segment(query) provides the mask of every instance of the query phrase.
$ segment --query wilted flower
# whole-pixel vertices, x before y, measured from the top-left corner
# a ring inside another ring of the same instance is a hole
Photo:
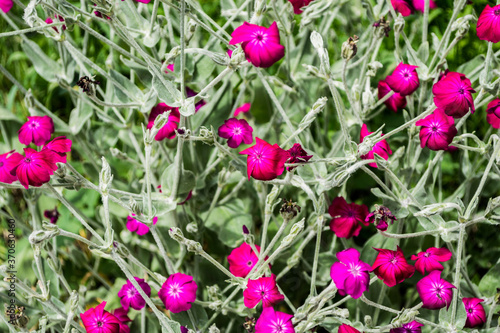
[[[386,100],[384,102],[385,105],[391,110],[395,112],[399,109],[401,109],[405,108],[407,104],[406,97],[396,92]],[[387,81],[381,80],[378,84],[378,96],[379,100],[382,99],[385,95],[389,94],[392,90],[386,82]]]
[[[379,249],[375,248],[379,253],[372,267],[372,270],[387,286],[392,287],[402,282],[413,275],[416,268],[408,264],[400,247],[398,246],[396,251],[385,249]]]
[[[356,35],[353,36],[348,38],[349,39],[342,44],[341,55],[343,59],[348,60],[352,59],[357,53],[357,42],[359,41],[359,37]]]
[[[425,270],[429,273],[435,270],[443,271],[443,266],[438,262],[444,262],[450,260],[453,254],[446,248],[438,248],[432,247],[423,252],[420,252],[416,255],[412,255],[411,260],[416,260],[415,267],[421,274],[425,275]]]
[[[402,96],[411,95],[419,86],[419,79],[418,74],[416,71],[417,66],[408,65],[401,62],[394,70],[392,74],[386,77],[385,81],[392,90],[398,93]]]
[[[278,28],[276,22],[273,22],[269,28],[245,22],[242,25],[235,29],[235,31],[231,34],[232,38],[229,45],[241,44],[242,48],[245,54],[247,60],[257,67],[269,67],[279,60],[284,57],[284,47],[280,43],[280,37]]]
[[[414,11],[414,9],[411,3],[407,0],[391,0],[391,3],[395,11],[402,14],[405,17],[411,15]]]
[[[91,308],[84,312],[80,314],[82,321],[87,333],[119,333],[120,329],[120,321],[113,315],[104,309],[106,302],[102,302],[102,303],[95,307],[96,308]]]
[[[370,278],[369,277],[369,273],[371,269],[370,265],[360,260],[360,252],[353,248],[350,248],[337,253],[336,255],[339,261],[334,263],[331,268],[330,275],[336,286],[339,292],[339,294],[343,296],[347,294],[356,299],[362,296],[364,291],[368,290]]]
[[[488,3],[485,8],[480,15],[477,22],[477,35],[479,39],[488,41],[494,43],[498,43],[500,40],[500,5],[497,5],[491,8]]]
[[[44,217],[48,218],[52,224],[56,224],[60,215],[60,214],[57,209],[57,207],[56,207],[52,210],[45,210],[44,213]]]
[[[28,189],[29,185],[39,187],[50,180],[50,177],[57,168],[51,151],[46,149],[39,152],[31,148],[24,148],[25,157],[11,170],[11,174],[16,174],[18,179],[23,186]]]
[[[423,308],[430,309],[440,309],[446,306],[448,311],[448,309],[451,303],[453,293],[452,289],[456,287],[449,282],[441,278],[441,271],[437,270],[433,271],[427,276],[423,278],[417,283],[416,287],[420,297],[423,303]]]
[[[423,119],[421,119],[414,124],[417,126],[421,126],[420,135],[420,143],[422,148],[427,147],[432,150],[438,151],[439,150],[447,150],[453,139],[457,133],[457,130],[455,126],[454,118],[445,114],[445,113],[442,109],[438,108],[434,112]]]
[[[390,333],[421,333],[421,327],[425,326],[424,325],[414,320],[414,321],[404,324],[402,327],[398,328],[394,328],[390,330]]]
[[[308,5],[310,5],[308,4],[314,0],[289,0],[292,5],[293,5],[294,13],[296,14],[300,14],[303,12],[302,8]]]
[[[292,322],[293,315],[290,315],[282,312],[276,311],[271,307],[266,307],[268,308],[264,308],[259,318],[256,323],[255,328],[255,333],[295,333],[295,331]]]
[[[393,153],[385,139],[380,141],[375,144],[371,151],[366,154],[361,156],[362,159],[374,159],[374,155],[375,153],[386,160],[388,160],[389,156]],[[363,124],[361,129],[360,136],[360,143],[362,143],[365,137],[373,133],[368,131],[366,124]],[[368,164],[371,166],[377,168],[377,164],[374,162]],[[383,134],[380,135],[383,136]]]
[[[462,298],[463,303],[466,311],[467,317],[466,322],[464,327],[469,328],[473,328],[481,325],[486,322],[486,314],[483,305],[479,304],[485,300],[477,298]]]
[[[29,116],[27,122],[23,124],[18,132],[20,144],[28,145],[33,142],[36,146],[42,146],[47,141],[51,139],[51,135],[54,131],[54,127],[52,119],[48,116]]]
[[[254,308],[261,300],[263,308],[269,307],[284,300],[284,296],[279,291],[276,284],[275,275],[270,276],[272,277],[262,277],[255,280],[249,279],[247,283],[247,287],[243,293],[244,299],[244,303],[247,308]]]
[[[240,154],[244,154],[248,155],[247,160],[247,170],[248,180],[251,177],[258,180],[271,180],[282,174],[284,171],[284,164],[289,157],[288,153],[276,144],[272,145],[257,137],[255,145],[240,152]]]
[[[196,298],[196,292],[198,287],[192,276],[181,273],[176,273],[169,276],[162,286],[158,293],[158,295],[164,304],[167,310],[176,313],[189,310]]]
[[[434,96],[434,102],[437,107],[443,109],[446,114],[455,118],[462,118],[470,109],[473,114],[475,110],[472,94],[476,92],[471,86],[470,80],[463,74],[455,72],[449,72],[444,75],[442,79],[435,84],[432,89]]]
[[[13,1],[11,0],[0,0],[0,8],[4,13],[8,13],[11,9],[13,6]]]
[[[387,207],[378,205],[375,205],[375,210],[366,216],[365,221],[369,223],[374,223],[376,228],[382,231],[387,231],[389,219],[392,225],[397,219]]]
[[[144,299],[130,281],[131,280],[127,280],[126,284],[124,284],[118,293],[118,295],[121,299],[120,301],[123,308],[127,311],[131,307],[136,310],[140,310],[144,307],[146,303]],[[148,297],[151,295],[151,288],[144,279],[139,279],[141,278],[134,277],[137,282],[144,292]]]
[[[338,333],[360,333],[360,331],[351,326],[346,324],[341,324],[339,328]]]
[[[353,203],[348,204],[343,197],[336,197],[330,206],[328,211],[332,219],[330,223],[330,228],[339,238],[350,238],[353,236],[358,236],[361,229],[361,224],[368,225],[365,219],[368,213],[368,209],[366,205],[360,205]]]
[[[16,174],[11,171],[20,163],[23,158],[23,156],[13,150],[11,151],[0,155],[0,182],[6,183],[10,184],[18,179]]]
[[[149,227],[145,224],[132,217],[136,216],[136,215],[132,213],[131,216],[127,216],[127,222],[126,226],[129,231],[131,232],[135,232],[140,236],[147,234],[149,231]],[[158,218],[154,216],[153,221],[153,225],[157,223]]]
[[[307,152],[302,148],[301,144],[297,143],[295,143],[291,148],[286,151],[289,153],[289,158],[287,159],[287,163],[304,163],[310,160],[313,156],[314,155],[307,155]],[[287,167],[287,171],[291,171],[296,167],[292,166],[291,167]]]
[[[389,33],[391,29],[390,26],[390,21],[388,20],[383,16],[372,25],[373,27],[378,28],[377,30],[382,32],[378,34],[379,38],[382,38],[383,36],[388,37],[389,37]]]
[[[258,260],[257,254],[255,254],[250,245],[244,242],[238,247],[234,249],[228,257],[229,267],[230,272],[237,277],[245,278],[255,265]],[[260,247],[256,245],[255,246],[258,252],[260,252]]]
[[[244,103],[244,104],[237,108],[236,109],[234,112],[234,117],[236,117],[240,114],[249,112],[251,107],[251,103]]]
[[[128,317],[128,311],[126,310],[122,307],[116,309],[111,312],[119,321],[120,322],[120,326],[119,333],[130,333],[130,327],[125,323],[133,321]]]
[[[425,1],[427,0],[412,0],[413,8],[414,6],[415,10],[419,11],[423,13],[425,8]],[[437,8],[435,1],[431,0],[429,2],[429,9],[433,9]]]
[[[220,126],[218,130],[218,134],[220,137],[228,139],[227,143],[229,147],[234,148],[240,147],[241,143],[250,144],[253,142],[253,134],[252,136],[253,129],[248,123],[245,119],[229,118],[231,119],[225,120],[224,124]]]
[[[170,107],[164,103],[160,103],[152,109],[148,119],[148,123],[147,128],[151,129],[157,116],[167,111],[170,111],[167,122],[158,132],[155,137],[155,141],[160,141],[166,138],[171,139],[175,138],[176,134],[175,131],[178,127],[180,120],[180,114],[178,108]]]

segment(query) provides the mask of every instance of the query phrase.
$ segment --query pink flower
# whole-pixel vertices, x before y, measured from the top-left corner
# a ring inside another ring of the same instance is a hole
[[[252,136],[253,129],[246,120],[242,119],[230,118],[231,119],[225,120],[224,124],[220,126],[218,130],[218,134],[220,137],[228,139],[227,143],[230,148],[236,148],[240,146],[242,142],[246,144],[251,144],[253,141],[253,134]]]
[[[418,11],[423,13],[424,12],[425,0],[412,0],[413,7]],[[429,9],[433,9],[437,8],[435,1],[431,0],[430,0],[429,5]]]
[[[51,17],[47,17],[44,23],[51,24],[53,23],[53,19]],[[55,17],[57,20],[58,18],[60,22],[64,22],[65,21],[63,17],[59,15],[56,14]],[[56,26],[52,27],[58,34],[59,32]],[[62,25],[62,29],[65,30],[66,30],[66,26],[64,25]]]
[[[196,298],[196,292],[198,287],[192,276],[181,273],[176,273],[169,276],[167,280],[163,284],[158,294],[167,309],[173,313],[177,313],[189,310]]]
[[[435,270],[441,271],[445,268],[438,262],[444,262],[450,260],[453,254],[446,248],[439,248],[431,247],[424,252],[420,252],[416,255],[412,255],[411,260],[416,260],[415,267],[421,274],[425,275],[425,270],[429,273]]]
[[[147,128],[151,129],[157,116],[167,111],[170,111],[167,122],[159,131],[156,135],[155,138],[156,141],[160,141],[166,138],[171,139],[175,138],[176,134],[175,131],[178,127],[180,120],[180,114],[178,108],[174,108],[169,106],[164,103],[159,103],[157,106],[153,107],[148,119],[148,123]]]
[[[235,29],[231,36],[230,45],[241,44],[247,60],[257,67],[261,67],[265,68],[269,67],[284,57],[284,47],[280,43],[280,37],[278,28],[276,22],[273,22],[271,26],[268,28],[245,22],[242,25]]]
[[[45,144],[42,150],[49,150],[52,154],[52,158],[55,163],[66,163],[67,159],[66,157],[66,153],[71,152],[72,140],[66,138],[66,136],[60,136]]]
[[[126,284],[124,284],[118,293],[118,297],[121,298],[120,302],[123,308],[127,311],[131,307],[136,310],[140,310],[144,307],[146,303],[144,299],[130,281],[131,280],[127,280]],[[151,294],[151,287],[146,283],[144,279],[139,279],[141,278],[134,277],[137,282],[142,289],[149,298]]]
[[[297,143],[296,143],[288,150],[287,151],[290,157],[287,159],[287,163],[304,163],[309,161],[313,156],[314,155],[307,155],[307,152],[302,148],[301,144]],[[287,167],[287,171],[291,171],[296,167],[292,166],[291,167]]]
[[[128,317],[128,310],[124,310],[123,306],[112,311],[111,313],[119,320],[120,324],[120,328],[119,333],[130,333],[130,329],[128,325],[125,323],[133,321]]]
[[[249,112],[251,107],[251,103],[246,103],[238,107],[234,112],[234,117],[236,117],[240,114]]]
[[[500,118],[499,118],[493,114],[487,114],[487,121],[492,127],[496,129],[500,129]]]
[[[392,152],[386,140],[385,139],[378,142],[377,142],[369,153],[360,157],[363,159],[374,159],[374,153],[375,153],[386,160],[388,160],[390,154],[391,156]],[[360,134],[360,143],[362,143],[365,137],[374,132],[368,132],[368,130],[366,124],[363,124]],[[377,165],[374,161],[373,163],[369,163],[370,166],[377,168]],[[383,136],[383,134],[380,135]]]
[[[423,119],[421,119],[414,124],[417,126],[421,126],[420,133],[420,144],[422,148],[427,147],[432,150],[438,151],[439,150],[447,150],[453,139],[457,133],[457,130],[455,126],[454,118],[445,114],[445,113],[442,109],[438,108],[434,112]]]
[[[409,95],[413,93],[419,86],[419,80],[418,75],[416,71],[417,66],[408,65],[401,62],[395,69],[392,74],[386,77],[385,81],[391,89],[403,96]]]
[[[168,67],[166,67],[168,71],[173,72],[174,72],[175,68],[173,63],[168,65],[166,66]],[[165,71],[166,73],[168,72],[166,71]]]
[[[136,215],[132,213],[132,216],[127,216],[127,222],[126,226],[129,231],[132,232],[136,232],[138,236],[142,236],[148,233],[149,231],[149,227],[145,224],[133,218],[133,216],[137,216]],[[154,226],[157,222],[158,218],[154,216],[153,220],[153,224]]]
[[[52,210],[45,210],[44,213],[44,217],[48,218],[52,224],[56,224],[60,215],[60,214],[57,209],[57,207],[56,207]]]
[[[452,290],[455,286],[443,279],[441,279],[441,272],[440,270],[433,271],[427,276],[423,278],[417,283],[416,287],[420,297],[423,303],[423,308],[432,309],[440,309],[446,306],[448,311],[448,309],[451,303],[453,291]]]
[[[343,197],[336,197],[329,207],[328,211],[332,219],[330,223],[330,228],[339,238],[350,238],[353,236],[358,236],[361,229],[361,224],[367,225],[369,224],[364,221],[368,213],[368,209],[366,205],[360,205],[353,203],[348,204]]]
[[[188,333],[188,329],[186,327],[182,326],[180,327],[181,333]]]
[[[229,267],[230,272],[237,277],[245,278],[254,267],[258,260],[258,256],[253,251],[251,246],[244,242],[240,246],[234,249],[228,257]],[[260,248],[257,244],[255,246],[258,252],[260,252]]]
[[[486,110],[487,114],[491,114],[497,116],[495,117],[500,118],[500,99],[498,98],[489,103]]]
[[[498,5],[491,7],[487,4],[485,8],[480,15],[477,22],[477,35],[479,39],[488,41],[494,43],[498,43],[500,40],[500,5]]]
[[[18,132],[20,142],[25,145],[28,145],[32,142],[38,146],[44,145],[46,141],[50,140],[51,135],[54,131],[54,127],[52,119],[48,116],[33,116],[31,117],[27,117],[28,121],[24,124],[23,124]]]
[[[50,177],[57,168],[56,164],[53,160],[52,152],[49,150],[43,150],[39,152],[31,148],[24,148],[25,157],[19,162],[19,164],[12,169],[11,174],[16,174],[18,179],[23,186],[28,189],[29,185],[39,187],[50,180]]]
[[[398,109],[402,109],[406,107],[407,103],[406,101],[406,97],[396,92],[383,103],[390,109],[396,113]],[[384,80],[380,80],[378,84],[378,96],[379,100],[381,99],[392,91],[388,84]]]
[[[471,86],[470,80],[463,74],[455,72],[449,72],[439,81],[433,86],[432,91],[434,95],[434,102],[437,107],[443,109],[446,114],[455,118],[461,118],[471,109],[472,114],[475,110],[472,94],[476,92]]]
[[[391,3],[395,11],[402,14],[402,16],[406,17],[412,14],[414,10],[411,4],[406,0],[391,0]]]
[[[414,320],[414,321],[404,324],[402,327],[398,328],[394,328],[390,330],[390,333],[421,333],[421,327],[425,326],[424,325]]]
[[[360,260],[360,254],[355,248],[350,248],[337,253],[336,255],[339,261],[332,264],[330,275],[336,286],[339,292],[339,294],[343,296],[347,294],[356,299],[362,296],[364,291],[368,290],[369,284],[369,273],[371,269],[370,265]]]
[[[375,210],[366,216],[365,221],[369,223],[374,223],[377,229],[383,231],[387,231],[389,219],[392,225],[397,219],[387,207],[378,205],[375,205]]]
[[[463,303],[466,310],[467,317],[466,322],[464,327],[468,328],[472,328],[480,326],[486,322],[486,314],[483,305],[479,304],[485,300],[477,298],[462,298]]]
[[[400,247],[398,245],[397,251],[393,251],[386,249],[379,249],[375,248],[379,253],[372,267],[372,270],[387,286],[392,287],[402,282],[413,275],[416,268],[408,264]]]
[[[6,183],[10,184],[19,179],[17,177],[15,174],[11,173],[14,168],[20,163],[23,158],[24,157],[13,150],[11,151],[0,155],[0,182]]]
[[[302,8],[308,5],[310,5],[308,4],[314,0],[289,0],[293,6],[295,15],[296,14],[300,14],[303,12]]]
[[[284,171],[284,164],[289,157],[288,153],[276,144],[272,145],[257,137],[255,145],[240,152],[240,154],[244,154],[248,155],[247,160],[247,170],[248,180],[251,177],[258,180],[271,180],[282,174]]]
[[[0,0],[0,8],[4,13],[8,13],[11,9],[13,6],[13,1],[11,0]]]
[[[351,326],[350,326],[346,324],[341,324],[339,328],[338,333],[360,333],[360,331]]]
[[[254,308],[262,299],[262,304],[264,308],[269,307],[284,300],[284,295],[280,294],[275,281],[275,274],[270,277],[262,277],[256,280],[249,279],[247,283],[247,287],[243,293],[244,299],[244,303],[247,308]]]
[[[120,329],[120,321],[113,315],[104,309],[106,302],[102,302],[102,303],[95,307],[96,308],[91,308],[84,312],[80,314],[82,321],[87,333],[119,333]]]
[[[263,309],[263,310],[259,318],[256,323],[255,328],[255,333],[295,333],[295,331],[292,322],[293,315],[290,315],[282,312],[276,311],[271,307],[267,307]]]

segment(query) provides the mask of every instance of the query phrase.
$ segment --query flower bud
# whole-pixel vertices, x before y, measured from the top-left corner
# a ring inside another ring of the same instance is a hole
[[[212,324],[209,328],[209,333],[220,333],[220,331],[217,327],[216,324]]]
[[[343,59],[348,60],[352,59],[356,54],[357,52],[357,45],[356,45],[359,40],[358,36],[354,35],[354,36],[348,38],[348,40],[342,44],[342,46],[341,55]]]
[[[100,192],[101,190],[102,195],[108,195],[108,193],[113,177],[111,173],[111,169],[108,163],[105,158],[106,157],[102,157],[102,168],[100,173],[99,182]]]
[[[394,24],[394,28],[395,32],[399,34],[400,33],[403,31],[405,24],[405,20],[400,16],[398,16],[395,20]]]
[[[172,238],[183,245],[186,240],[181,230],[182,229],[180,229],[176,227],[173,227],[169,229],[169,234],[171,238]]]
[[[198,224],[196,222],[192,222],[186,225],[186,231],[192,234],[196,234],[198,231]]]
[[[203,249],[200,243],[192,240],[186,239],[185,240],[185,244],[188,251],[193,252],[197,254],[199,254],[203,252]]]
[[[79,294],[74,290],[73,290],[70,297],[70,310],[71,312],[76,313],[78,308],[79,296]]]
[[[293,225],[290,231],[289,235],[286,236],[281,243],[280,247],[281,247],[285,248],[289,246],[297,236],[304,228],[305,221],[305,217],[303,219]]]
[[[57,228],[50,230],[43,230],[33,231],[29,237],[29,240],[32,245],[38,245],[45,241],[54,237],[59,234],[59,228],[55,225],[53,225]]]
[[[373,324],[372,317],[368,315],[367,314],[364,318],[366,328],[367,327],[373,327]]]

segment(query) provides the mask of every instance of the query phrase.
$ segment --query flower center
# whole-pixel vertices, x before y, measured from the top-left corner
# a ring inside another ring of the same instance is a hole
[[[24,162],[25,160],[25,163],[31,163],[31,158],[25,158]]]
[[[349,270],[350,272],[353,276],[357,276],[360,275],[360,267],[357,265],[355,265],[351,263],[351,266]]]
[[[399,263],[398,262],[398,260],[395,256],[390,259],[390,263],[395,264]]]
[[[235,129],[234,127],[233,134],[234,135],[240,135],[242,131],[240,127],[236,127]]]
[[[495,16],[499,16],[500,14],[500,9],[496,9],[498,10],[494,10],[494,14]]]
[[[98,327],[103,327],[104,325],[105,324],[101,321],[98,321],[97,324]]]
[[[255,156],[256,159],[259,160],[261,159],[263,154],[261,153],[256,153]]]
[[[424,255],[424,257],[428,258],[430,255],[431,254],[426,252]],[[435,131],[434,128],[436,127],[433,127],[434,132]]]
[[[30,127],[35,128],[37,128],[39,124],[36,122],[32,122],[30,125]]]
[[[264,35],[258,34],[257,33],[256,38],[258,41],[262,41],[264,37],[262,36]]]
[[[469,308],[468,311],[468,313],[472,314],[474,311],[472,308]]]
[[[403,76],[406,78],[408,78],[410,76],[408,72],[404,72]]]
[[[0,166],[1,168],[4,164],[4,162],[0,162]]]
[[[129,289],[127,293],[127,295],[130,299],[131,298],[135,297],[136,293],[137,292],[133,289]]]
[[[252,266],[253,262],[252,261],[248,261],[247,264],[247,266],[250,266],[248,267]]]
[[[462,88],[461,87],[458,91],[459,94],[464,94],[464,89]]]

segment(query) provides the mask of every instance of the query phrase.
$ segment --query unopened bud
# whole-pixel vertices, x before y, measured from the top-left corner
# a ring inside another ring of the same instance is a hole
[[[213,325],[209,327],[209,333],[220,333],[220,331],[217,327],[216,324],[211,324]]]
[[[176,228],[178,227],[173,227],[169,229],[169,234],[171,238],[182,244],[184,243],[186,239],[185,238],[181,230],[182,229]]]
[[[190,222],[192,223],[187,224],[186,229],[186,231],[190,233],[195,234],[198,232],[198,224],[195,222]]]
[[[113,178],[113,176],[111,172],[111,169],[105,157],[102,157],[102,168],[100,174],[99,181],[100,192],[101,190],[102,195],[107,195]]]
[[[394,24],[394,28],[395,32],[400,33],[402,32],[405,26],[405,20],[400,16],[398,16],[395,20]]]

